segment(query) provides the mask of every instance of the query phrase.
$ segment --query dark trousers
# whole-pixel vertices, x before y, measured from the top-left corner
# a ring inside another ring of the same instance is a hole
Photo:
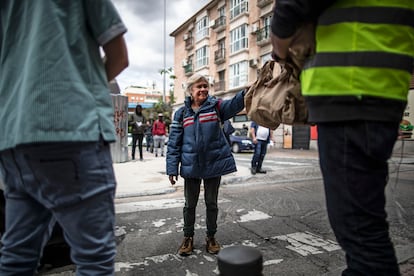
[[[185,205],[183,209],[184,225],[184,236],[188,237],[192,237],[194,234],[194,227],[196,215],[196,208],[200,192],[201,179],[186,178],[184,181],[184,185]],[[204,186],[204,197],[206,208],[206,222],[207,230],[206,232],[207,236],[212,237],[214,236],[217,230],[218,204],[218,194],[221,178],[222,177],[214,177],[216,178],[205,179],[203,180]]]
[[[0,263],[0,275],[35,275],[42,249],[48,239],[50,226],[57,220],[64,230],[64,236],[71,248],[71,257],[77,268],[77,275],[114,275],[114,262],[116,251],[116,243],[114,234],[115,220],[114,200],[116,185],[109,144],[103,141],[98,142],[63,142],[30,144],[0,152],[0,169],[5,181],[6,212],[5,217],[6,232],[2,235],[2,245]]]
[[[387,161],[391,155],[398,131],[398,122],[394,123],[366,121],[357,121],[353,122],[341,122],[318,124],[318,142],[321,170],[323,175],[328,215],[331,226],[338,242],[346,253],[347,266],[342,275],[399,275],[399,270],[393,246],[389,234],[385,208],[385,189],[388,179],[388,166]]]
[[[143,155],[142,150],[144,134],[133,134],[132,137],[133,138],[132,143],[132,159],[135,159],[135,155],[136,145],[138,141],[138,147],[140,158],[141,160],[143,157]]]
[[[251,163],[251,167],[256,169],[259,170],[262,168],[262,164],[267,151],[267,141],[259,140],[257,140],[257,144],[255,144],[254,152],[253,155]]]
[[[146,151],[150,151],[152,154],[153,150],[153,139],[152,134],[148,134],[150,135],[145,135],[146,139]]]

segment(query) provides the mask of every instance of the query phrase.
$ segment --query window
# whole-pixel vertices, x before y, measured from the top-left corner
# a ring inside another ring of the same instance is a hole
[[[248,116],[245,114],[238,114],[240,115],[235,115],[233,118],[233,122],[248,122],[249,120]]]
[[[224,58],[225,58],[225,38],[221,39],[218,42],[218,49],[221,57]]]
[[[244,61],[237,63],[230,66],[229,71],[230,69],[229,75],[230,73],[229,80],[229,87],[230,89],[242,86],[247,84],[248,82],[248,61]]]
[[[202,39],[207,36],[208,36],[209,32],[208,23],[208,17],[206,16],[204,17],[196,23],[196,40],[198,41]]]
[[[267,16],[262,19],[262,23],[264,27],[261,29],[261,33],[262,39],[266,39],[270,38],[271,25],[271,21],[272,17],[270,14],[269,16]]]
[[[231,0],[230,13],[230,17],[231,19],[239,15],[240,14],[248,11],[248,0]]]
[[[230,32],[231,42],[230,44],[231,52],[232,53],[239,51],[239,50],[248,48],[248,29],[247,24],[243,24]]]
[[[219,8],[218,11],[219,17],[224,16],[226,15],[225,6],[223,6]]]
[[[272,15],[269,15],[265,17],[262,19],[263,26],[270,26],[271,24]]]
[[[201,68],[199,67],[207,66],[208,64],[208,48],[207,46],[203,46],[203,47],[197,50],[196,53],[196,68]]]
[[[262,64],[264,64],[266,61],[271,60],[272,60],[271,53],[268,53],[262,56],[261,57]]]
[[[225,89],[225,70],[223,70],[218,72],[218,82],[217,80],[214,84],[214,89],[217,91],[224,91]]]

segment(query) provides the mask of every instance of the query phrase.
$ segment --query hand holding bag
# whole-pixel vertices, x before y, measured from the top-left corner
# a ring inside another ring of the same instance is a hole
[[[300,72],[303,67],[306,58],[314,52],[314,24],[306,24],[299,29],[296,34],[289,49],[289,54],[286,62],[281,63],[271,60],[266,62],[260,70],[258,74],[258,78],[248,90],[245,96],[245,105],[248,116],[259,125],[270,128],[274,130],[282,123],[287,124],[306,123],[308,114],[304,98],[301,93],[301,87],[299,79]]]

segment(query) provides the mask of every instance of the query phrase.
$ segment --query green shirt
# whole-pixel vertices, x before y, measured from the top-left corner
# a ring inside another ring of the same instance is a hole
[[[105,141],[115,141],[112,103],[102,59],[99,48],[115,37],[126,32],[126,28],[110,0],[78,0],[62,1],[58,0],[24,1],[2,0],[0,11],[0,121],[2,127],[0,133],[0,150],[11,148],[22,144],[42,142],[97,141],[101,135]]]

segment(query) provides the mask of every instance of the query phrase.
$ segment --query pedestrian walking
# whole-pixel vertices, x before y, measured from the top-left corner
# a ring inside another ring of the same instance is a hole
[[[397,0],[356,1],[352,0],[322,1],[300,0],[277,0],[274,11],[272,25],[273,58],[283,64],[289,57],[289,46],[297,27],[303,25],[304,21],[317,22],[316,31],[316,53],[306,64],[301,74],[302,93],[306,98],[309,114],[309,121],[317,124],[320,165],[323,176],[329,220],[337,240],[345,252],[347,266],[341,275],[400,275],[394,248],[390,238],[387,220],[385,190],[388,179],[388,163],[398,134],[399,124],[406,106],[410,79],[413,71],[414,43],[414,2]]]
[[[153,153],[153,142],[152,129],[152,125],[150,121],[147,121],[146,124],[145,132],[146,146],[146,151],[152,153]]]
[[[160,113],[158,115],[158,119],[153,123],[152,132],[153,136],[154,146],[155,157],[158,157],[158,149],[160,149],[161,156],[163,157],[164,155],[164,150],[166,135],[166,125],[163,119],[163,115],[164,114]]]
[[[206,221],[207,227],[206,236],[206,251],[216,255],[220,250],[220,246],[215,237],[217,230],[218,202],[218,193],[222,175],[228,174],[236,171],[236,164],[221,127],[220,123],[234,116],[244,108],[244,91],[238,93],[230,100],[220,100],[209,95],[209,82],[205,76],[196,73],[187,80],[186,98],[184,105],[175,112],[173,121],[170,128],[170,134],[167,149],[167,174],[172,185],[174,185],[179,173],[184,179],[184,187],[185,205],[183,209],[184,225],[184,239],[178,251],[180,255],[186,256],[191,254],[193,250],[194,227],[196,215],[196,208],[200,192],[201,181],[204,185],[204,199],[206,207]]]
[[[250,131],[252,139],[254,146],[254,151],[251,162],[251,174],[255,175],[257,173],[265,174],[268,172],[265,170],[263,170],[262,166],[265,156],[267,152],[268,143],[273,140],[273,135],[271,129],[259,125],[253,121],[251,123],[251,127]]]
[[[147,128],[146,123],[146,119],[142,113],[142,106],[138,104],[135,109],[135,112],[129,116],[128,125],[130,125],[132,129],[131,131],[132,135],[132,160],[135,160],[135,153],[137,144],[138,142],[138,149],[141,162],[143,159],[143,142],[145,130]]]
[[[128,64],[127,51],[123,35],[127,30],[110,0],[92,1],[73,0],[69,1],[23,1],[1,0],[0,5],[0,70],[1,74],[0,89],[0,123],[2,127],[0,134],[0,169],[5,181],[6,219],[5,232],[2,237],[0,265],[0,275],[35,275],[43,246],[48,239],[50,222],[55,219],[63,229],[65,238],[71,248],[71,259],[76,264],[77,275],[114,275],[114,262],[116,250],[114,231],[115,223],[114,198],[116,185],[109,145],[116,140],[113,121],[113,111],[108,82],[116,77]],[[102,60],[100,47],[105,56]]]

